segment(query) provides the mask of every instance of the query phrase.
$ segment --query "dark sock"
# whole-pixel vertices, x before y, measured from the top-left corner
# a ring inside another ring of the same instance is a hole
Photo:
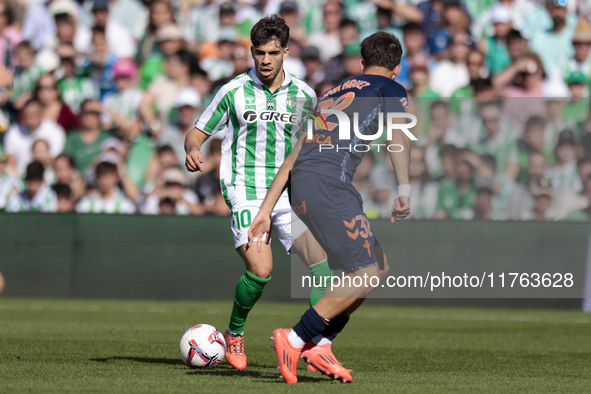
[[[330,320],[329,326],[327,328],[323,333],[324,337],[332,341],[344,328],[347,323],[349,322],[350,316],[347,312],[343,312],[343,313],[334,318]]]
[[[323,318],[316,312],[314,308],[309,308],[302,316],[300,321],[292,328],[298,336],[305,342],[309,341],[316,336],[324,332],[327,328],[330,322]]]

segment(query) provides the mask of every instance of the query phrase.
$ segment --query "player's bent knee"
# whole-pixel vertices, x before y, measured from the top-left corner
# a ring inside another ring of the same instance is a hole
[[[271,277],[272,273],[272,267],[268,268],[269,267],[251,267],[249,270],[250,272],[259,278],[263,279],[267,279]]]

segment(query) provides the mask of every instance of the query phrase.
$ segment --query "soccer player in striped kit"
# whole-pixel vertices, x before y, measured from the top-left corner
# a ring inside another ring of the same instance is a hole
[[[244,349],[244,326],[247,315],[261,295],[264,287],[270,281],[273,265],[271,247],[265,244],[260,251],[256,248],[248,248],[248,230],[278,170],[289,155],[301,131],[301,125],[306,124],[306,108],[314,108],[317,96],[307,84],[283,68],[283,63],[288,55],[289,28],[283,19],[274,15],[260,20],[251,31],[251,52],[256,66],[250,71],[240,75],[222,87],[197,121],[194,129],[189,132],[185,140],[186,166],[189,171],[201,171],[203,167],[203,155],[200,149],[203,142],[211,135],[226,128],[226,134],[222,144],[222,158],[220,170],[220,179],[223,195],[231,211],[231,224],[236,250],[244,260],[247,270],[237,284],[229,327],[224,335],[227,343],[226,359],[234,368],[244,369],[247,365]],[[292,247],[309,267],[314,276],[333,275],[327,264],[325,253],[305,226],[299,219],[292,221],[291,208],[287,194],[283,193],[273,211],[273,228],[279,240],[289,253]],[[325,289],[312,290],[310,303],[314,304]],[[322,351],[330,353],[330,343]]]

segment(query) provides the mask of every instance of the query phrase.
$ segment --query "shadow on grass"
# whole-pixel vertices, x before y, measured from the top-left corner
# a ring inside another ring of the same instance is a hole
[[[203,375],[212,376],[229,377],[233,378],[238,377],[245,377],[257,379],[271,383],[284,383],[280,378],[280,373],[278,369],[260,365],[252,365],[252,367],[265,368],[269,369],[269,372],[265,372],[253,370],[237,370],[227,365],[223,365],[214,369],[198,369],[187,372],[187,375]],[[316,383],[324,381],[327,381],[327,378],[321,377],[300,376],[298,378],[298,382],[303,383]]]
[[[257,379],[271,383],[284,383],[279,379],[280,373],[278,369],[270,367],[266,365],[256,364],[248,364],[252,368],[263,368],[270,371],[259,371],[251,369],[243,370],[236,370],[226,363],[215,368],[207,369],[194,369],[185,373],[188,375],[205,375],[215,377],[228,377],[233,378],[240,377],[244,377]],[[162,364],[180,366],[178,367],[187,368],[185,364],[182,360],[174,358],[154,358],[136,357],[114,356],[115,357],[97,358],[91,359],[90,361],[107,363],[108,362],[121,360],[124,361],[130,361],[153,364]],[[314,383],[327,381],[327,378],[323,377],[298,376],[298,381],[302,383]]]
[[[157,364],[161,364],[178,365],[183,366],[185,365],[183,361],[179,359],[175,358],[155,358],[135,357],[115,356],[117,357],[98,358],[92,359],[89,361],[102,362],[107,362],[119,360],[125,360],[139,362],[144,363]]]

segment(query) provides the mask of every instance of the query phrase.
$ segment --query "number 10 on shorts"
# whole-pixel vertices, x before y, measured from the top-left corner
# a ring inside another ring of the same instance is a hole
[[[251,223],[251,215],[250,210],[246,209],[245,210],[239,211],[234,212],[234,216],[237,229],[250,227]]]

